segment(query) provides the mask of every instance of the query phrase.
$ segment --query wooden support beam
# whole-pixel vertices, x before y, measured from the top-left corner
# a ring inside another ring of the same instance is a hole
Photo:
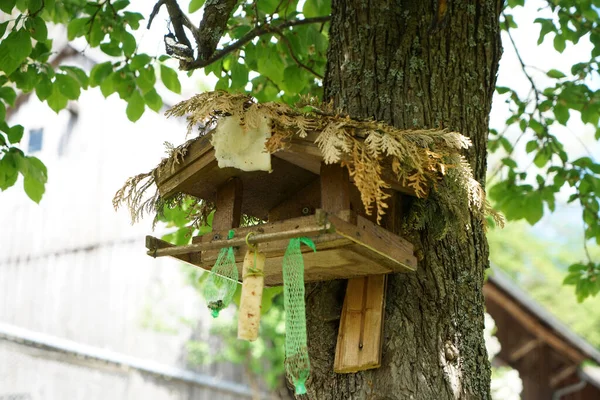
[[[562,368],[556,373],[551,376],[550,380],[550,384],[552,388],[557,388],[561,382],[568,378],[576,372],[579,366],[573,364]]]
[[[524,343],[511,353],[509,357],[511,363],[515,363],[534,349],[543,342],[538,338],[534,338],[529,340]]]
[[[338,334],[334,366],[334,371],[340,373],[354,372],[379,367],[381,362],[381,340],[383,325],[384,304],[386,275],[355,278],[349,280],[344,301]],[[351,199],[349,175],[347,169],[339,165],[330,165],[322,164],[320,172],[321,178],[321,205],[324,210],[332,214],[336,214],[341,217],[346,210],[350,210]],[[345,222],[340,218],[335,218],[335,222],[341,225]],[[352,235],[348,235],[348,239],[355,240]]]
[[[216,209],[212,225],[213,231],[217,231],[231,229],[239,227],[241,222],[242,192],[243,190],[241,178],[234,177],[221,186],[217,189],[216,204]]]

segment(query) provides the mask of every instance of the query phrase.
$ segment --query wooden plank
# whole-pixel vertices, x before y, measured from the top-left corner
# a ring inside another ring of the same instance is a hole
[[[524,343],[511,353],[509,357],[511,363],[514,363],[526,355],[538,346],[543,343],[538,337],[533,339],[529,340]]]
[[[387,275],[372,275],[364,278],[352,279],[348,281],[338,335],[334,365],[334,372],[339,373],[352,373],[367,369],[378,368],[381,364],[381,348],[383,332],[383,315],[385,300],[385,288]]]
[[[417,260],[413,253],[413,245],[401,237],[392,233],[360,216],[357,216],[357,227],[335,216],[328,216],[329,220],[333,225],[337,233],[362,246],[356,247],[356,251],[366,254],[370,252],[375,254],[382,259],[392,263],[391,265],[396,265],[395,272],[400,272],[415,271],[417,267]]]
[[[553,388],[557,388],[561,382],[565,380],[577,372],[579,366],[575,364],[571,364],[564,367],[550,377],[550,386]]]
[[[484,287],[484,294],[487,299],[491,300],[497,304],[501,305],[502,309],[510,315],[532,334],[540,339],[550,346],[559,353],[565,356],[574,363],[579,363],[586,359],[585,355],[577,349],[569,344],[551,330],[543,325],[539,320],[525,310],[509,296],[489,282]]]
[[[155,249],[161,249],[166,248],[177,247],[170,243],[154,237],[149,235],[145,237],[145,245],[148,250]],[[169,257],[188,263],[194,263],[194,258],[193,260],[192,254],[182,254],[178,255],[171,256]],[[153,255],[151,253],[148,255]]]
[[[243,185],[240,178],[234,177],[218,188],[217,192],[216,209],[213,220],[212,225],[214,231],[227,230],[239,227],[241,220],[242,198]]]
[[[272,222],[314,214],[316,209],[320,207],[321,200],[320,189],[320,181],[317,177],[315,180],[274,207],[269,212],[269,221]]]
[[[321,201],[322,209],[330,213],[336,213],[345,210],[350,210],[350,186],[349,177],[347,169],[337,164],[328,165],[322,162],[321,167]]]

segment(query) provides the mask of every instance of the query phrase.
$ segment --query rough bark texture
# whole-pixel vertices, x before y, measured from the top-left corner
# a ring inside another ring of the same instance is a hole
[[[372,117],[403,128],[441,126],[464,133],[474,141],[468,156],[478,180],[483,181],[485,174],[488,119],[501,49],[498,22],[502,0],[458,0],[449,2],[443,26],[431,29],[439,5],[435,1],[333,0],[327,73],[325,79],[325,98],[354,117]],[[307,286],[307,312],[312,373],[308,383],[309,397],[313,399],[489,399],[490,370],[483,338],[484,304],[482,289],[484,272],[488,265],[488,248],[482,228],[476,223],[466,242],[459,242],[451,233],[442,241],[434,241],[426,231],[411,239],[423,255],[417,274],[391,275],[388,285],[382,368],[355,374],[333,374],[333,360],[340,312],[345,290],[345,282],[337,281]]]

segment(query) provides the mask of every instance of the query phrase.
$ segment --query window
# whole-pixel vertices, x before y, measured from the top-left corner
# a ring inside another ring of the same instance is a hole
[[[42,149],[43,139],[43,128],[38,128],[40,129],[34,129],[30,130],[28,148],[28,152],[31,153],[37,152],[41,150]]]

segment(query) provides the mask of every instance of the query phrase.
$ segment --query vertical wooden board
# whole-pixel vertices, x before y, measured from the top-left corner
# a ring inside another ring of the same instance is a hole
[[[373,275],[363,278],[356,278],[349,280],[342,312],[334,365],[334,371],[338,373],[351,373],[380,366],[381,360],[382,332],[386,275]]]
[[[350,209],[350,183],[347,169],[342,167],[338,164],[334,164],[328,165],[323,163],[321,166],[321,200],[322,208],[326,211],[334,214],[341,211]]]
[[[225,230],[239,227],[241,222],[242,190],[242,181],[240,178],[234,177],[218,188],[217,192],[216,209],[213,221],[213,231]]]

